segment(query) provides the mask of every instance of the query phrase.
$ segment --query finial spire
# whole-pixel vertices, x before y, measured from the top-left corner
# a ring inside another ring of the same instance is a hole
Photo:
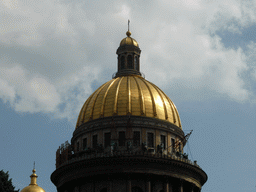
[[[35,160],[34,163],[33,169],[35,169]]]
[[[36,181],[38,176],[37,176],[35,172],[36,172],[35,167],[35,160],[34,162],[33,168],[32,172],[33,172],[30,177],[31,178],[31,182],[30,185],[37,185]]]
[[[129,29],[130,21],[128,18],[128,32],[127,30],[126,34],[129,38],[131,35],[131,33]]]

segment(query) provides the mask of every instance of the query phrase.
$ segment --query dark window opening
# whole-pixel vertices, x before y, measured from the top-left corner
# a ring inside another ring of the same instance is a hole
[[[138,131],[134,131],[133,136],[133,145],[136,146],[140,146],[140,132]]]
[[[128,55],[127,59],[128,69],[133,69],[133,67],[132,56],[130,55]]]
[[[132,192],[143,192],[143,190],[139,187],[132,187]]]
[[[161,136],[161,144],[163,144],[163,149],[166,149],[166,136],[162,135]]]
[[[84,151],[87,147],[87,138],[84,138],[83,141],[83,149]]]
[[[97,137],[97,135],[93,135],[93,148],[96,148],[98,144]]]
[[[123,55],[121,58],[121,70],[124,69],[125,69],[125,57]]]
[[[154,134],[152,133],[147,133],[148,138],[147,136],[148,140],[147,138],[147,143],[148,147],[154,147]]]
[[[123,131],[121,132],[119,132],[119,146],[125,146],[125,140],[126,140],[125,136],[125,132]]]
[[[79,151],[79,142],[77,142],[77,151]]]
[[[179,142],[179,152],[182,152],[181,142],[180,144]]]
[[[172,151],[176,150],[175,149],[175,139],[172,138],[171,141]]]
[[[105,133],[104,138],[105,139],[104,144],[105,147],[110,146],[111,142],[111,133],[109,132],[110,133]]]
[[[103,188],[100,192],[107,192],[107,188]]]
[[[135,68],[138,72],[139,70],[139,61],[137,56],[135,56]]]

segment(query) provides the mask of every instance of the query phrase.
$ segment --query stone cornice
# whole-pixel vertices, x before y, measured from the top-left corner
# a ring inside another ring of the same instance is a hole
[[[139,116],[131,116],[127,115],[125,116],[120,116],[106,117],[90,121],[83,124],[76,129],[73,133],[73,137],[71,140],[71,142],[80,136],[91,131],[94,131],[102,129],[113,128],[113,122],[115,125],[115,127],[122,128],[127,128],[127,124],[129,120],[130,121],[131,127],[134,128],[143,128],[156,129],[166,131],[178,136],[182,138],[184,137],[184,133],[183,132],[180,128],[173,124],[167,121],[162,120],[154,118],[145,117]]]
[[[182,179],[189,182],[193,183],[200,188],[207,180],[207,175],[200,167],[188,160],[180,158],[171,158],[165,155],[155,154],[146,154],[138,153],[136,154],[128,153],[125,155],[115,154],[108,156],[101,154],[95,154],[90,158],[84,158],[80,157],[71,160],[62,165],[58,168],[52,173],[51,178],[52,182],[58,187],[62,186],[64,183],[69,182],[73,180],[85,177],[89,177],[95,175],[105,174],[122,173],[143,173],[147,174],[167,176]]]

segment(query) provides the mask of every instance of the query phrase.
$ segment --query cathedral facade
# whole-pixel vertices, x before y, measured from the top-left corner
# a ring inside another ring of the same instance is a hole
[[[127,37],[122,40],[117,50],[118,60],[118,69],[111,80],[99,87],[85,102],[81,109],[73,136],[71,140],[71,145],[67,142],[61,145],[56,153],[56,170],[51,174],[51,179],[57,188],[57,192],[175,192],[199,192],[207,179],[206,173],[197,165],[196,161],[192,162],[183,151],[187,138],[182,129],[180,118],[176,107],[167,95],[158,87],[145,79],[140,71],[140,57],[141,51],[136,40],[131,37],[131,33],[128,29]]]

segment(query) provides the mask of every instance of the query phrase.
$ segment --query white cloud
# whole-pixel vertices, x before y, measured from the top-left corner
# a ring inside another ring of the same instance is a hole
[[[248,52],[253,52],[255,46],[248,46],[247,50],[226,48],[216,33],[220,31],[238,33],[242,34],[242,29],[256,23],[255,8],[255,1],[245,2],[226,0],[209,1],[193,0],[153,1],[146,4],[142,2],[119,1],[107,2],[103,1],[99,2],[39,1],[31,0],[27,1],[17,0],[13,1],[3,0],[0,5],[0,17],[2,21],[0,25],[0,55],[1,60],[0,97],[5,101],[9,101],[15,110],[20,111],[53,113],[56,117],[72,119],[76,117],[83,103],[92,92],[92,83],[100,84],[110,79],[112,74],[116,71],[116,59],[115,52],[127,29],[127,20],[130,19],[132,35],[138,42],[142,50],[141,61],[141,69],[148,79],[160,87],[165,87],[165,91],[182,89],[187,91],[187,99],[197,99],[189,95],[192,89],[196,95],[202,95],[202,89],[214,93],[207,95],[213,97],[220,96],[239,101],[248,101],[253,94],[241,74],[249,70],[252,62],[249,58]],[[170,82],[178,82],[177,86],[169,83]]]
[[[45,103],[51,107],[59,103],[59,98],[57,93],[55,87],[44,79],[42,78],[32,78],[28,84],[28,89],[30,90],[29,93],[38,100],[39,100],[40,103]]]
[[[18,0],[2,0],[3,5],[6,7],[11,10],[19,8],[18,7]]]
[[[46,79],[42,78],[31,77],[25,69],[23,69],[20,65],[16,64],[15,66],[10,68],[6,68],[2,67],[0,74],[3,79],[0,79],[2,83],[1,90],[2,94],[9,97],[10,104],[18,111],[22,111],[37,112],[41,111],[48,112],[52,112],[59,103],[58,93],[56,91],[54,86],[49,83]]]
[[[0,96],[5,102],[7,101],[11,101],[12,103],[15,97],[15,89],[9,85],[8,81],[4,80],[5,79],[0,79]]]

